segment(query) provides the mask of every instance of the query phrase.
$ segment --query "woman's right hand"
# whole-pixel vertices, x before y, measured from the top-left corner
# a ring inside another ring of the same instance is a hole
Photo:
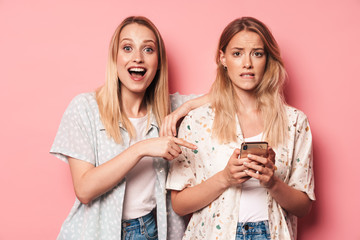
[[[226,185],[228,187],[236,186],[246,181],[251,178],[246,174],[245,170],[249,169],[243,165],[244,162],[249,161],[247,158],[239,158],[240,153],[240,149],[236,148],[228,161],[227,165],[226,166],[222,172],[221,172]]]
[[[142,146],[144,156],[161,157],[162,157],[167,160],[172,160],[177,157],[181,154],[181,150],[179,146],[183,146],[188,148],[194,150],[198,147],[197,146],[182,139],[170,136],[167,136],[163,137],[152,138],[142,141],[144,145],[145,146]]]
[[[186,187],[180,191],[173,190],[171,194],[172,202],[172,206],[175,212],[181,216],[200,210],[207,206],[217,198],[225,191],[232,186],[236,186],[246,181],[251,178],[243,171],[249,169],[243,165],[243,161],[249,161],[247,158],[239,159],[240,151],[239,149],[235,149],[228,162],[225,168],[214,175],[208,178],[200,183],[190,187]]]

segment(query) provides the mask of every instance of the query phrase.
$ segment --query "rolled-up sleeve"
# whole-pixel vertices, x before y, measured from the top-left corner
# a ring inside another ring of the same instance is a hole
[[[194,151],[198,150],[192,150],[185,147],[181,147],[182,153],[175,159],[171,162],[170,169],[168,175],[166,186],[167,189],[175,190],[179,191],[187,187],[194,186],[196,182],[195,165],[195,160]],[[187,115],[180,126],[179,133],[179,137],[189,142],[194,143],[193,139],[194,135],[191,130],[191,116]]]
[[[304,192],[308,195],[311,200],[315,200],[314,185],[313,163],[312,140],[312,136],[308,120],[304,113],[300,112],[297,121],[296,127],[294,148],[294,152],[290,177],[289,181],[289,185],[296,189]]]
[[[177,92],[173,94],[170,94],[171,110],[172,111],[176,110],[179,107],[186,102],[190,100],[202,96],[200,95],[191,94],[189,95],[182,95]]]
[[[70,103],[63,116],[57,133],[55,139],[51,148],[50,153],[62,160],[68,163],[68,157],[74,158],[88,162],[94,165],[96,160],[95,154],[95,150],[94,121],[92,112],[85,96],[83,95],[78,95]]]

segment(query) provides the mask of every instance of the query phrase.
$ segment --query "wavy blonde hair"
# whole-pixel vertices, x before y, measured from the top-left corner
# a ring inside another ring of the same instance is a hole
[[[264,124],[263,139],[269,142],[270,145],[274,147],[280,144],[285,143],[287,135],[287,120],[283,90],[284,82],[287,76],[277,43],[270,31],[263,22],[251,17],[244,17],[235,20],[228,24],[222,33],[219,41],[216,58],[217,68],[217,73],[216,78],[211,88],[210,93],[211,104],[215,112],[215,117],[213,127],[213,136],[218,139],[220,143],[236,141],[236,132],[233,130],[236,129],[236,113],[239,107],[234,104],[236,96],[232,83],[220,60],[220,50],[225,53],[227,46],[230,41],[238,32],[245,31],[249,31],[257,33],[263,41],[267,60],[263,78],[259,84],[254,90],[257,101],[257,107],[260,111],[263,118]]]
[[[144,98],[149,114],[151,110],[153,114],[154,114],[158,124],[160,125],[162,120],[169,112],[168,74],[168,67],[164,42],[156,26],[147,18],[140,16],[130,16],[123,20],[123,21],[116,29],[110,41],[108,58],[106,70],[106,79],[105,84],[96,91],[96,100],[98,104],[102,122],[109,137],[113,138],[115,142],[122,143],[122,137],[120,133],[119,122],[122,122],[124,128],[128,131],[131,138],[135,137],[135,131],[133,126],[121,106],[121,98],[120,93],[121,83],[118,78],[117,65],[117,58],[119,47],[120,34],[123,28],[128,25],[134,23],[145,26],[153,32],[156,37],[158,50],[158,69],[153,81],[146,90]]]

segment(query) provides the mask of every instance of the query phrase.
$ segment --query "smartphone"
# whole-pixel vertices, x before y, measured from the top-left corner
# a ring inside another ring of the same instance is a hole
[[[264,157],[267,157],[267,153],[268,143],[266,142],[243,142],[241,146],[241,149],[240,158],[246,158],[248,154],[252,154]]]

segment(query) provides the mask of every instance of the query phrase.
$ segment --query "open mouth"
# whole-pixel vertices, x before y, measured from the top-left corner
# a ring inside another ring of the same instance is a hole
[[[131,76],[136,77],[143,77],[145,74],[147,70],[145,68],[137,67],[131,67],[133,68],[129,68],[128,71]]]

